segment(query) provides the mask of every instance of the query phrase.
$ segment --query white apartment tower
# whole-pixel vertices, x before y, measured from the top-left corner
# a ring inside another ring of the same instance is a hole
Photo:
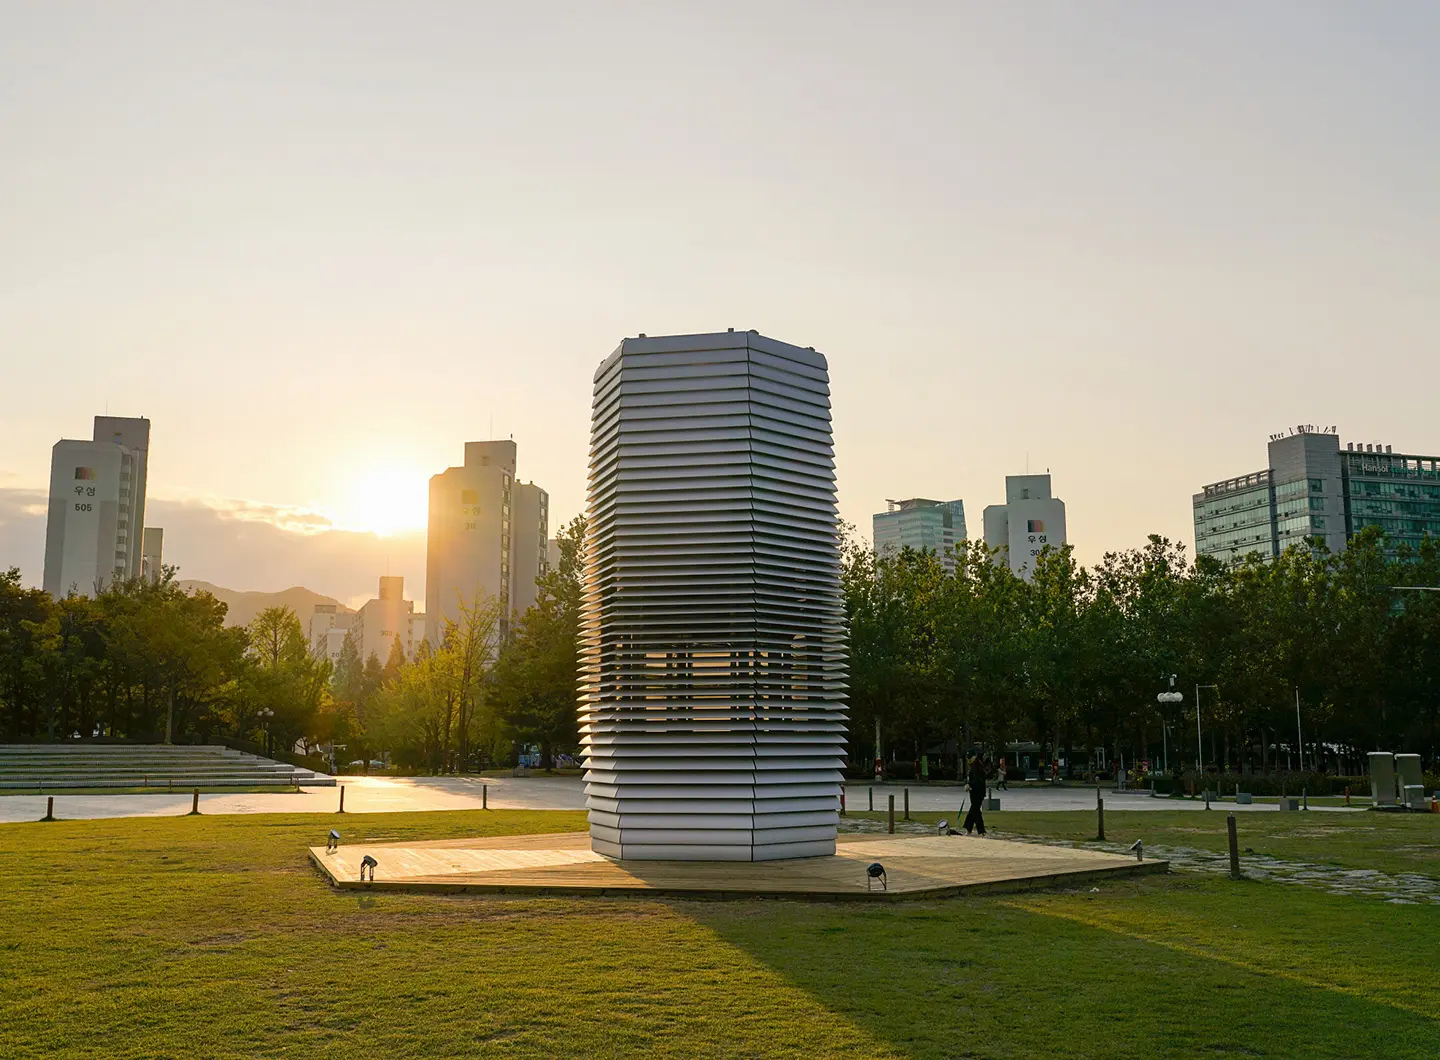
[[[375,654],[383,665],[388,659],[394,643],[398,639],[407,658],[413,658],[415,645],[424,636],[424,615],[415,615],[413,602],[403,598],[404,579],[400,576],[382,576],[379,580],[379,596],[364,603],[351,620],[362,661]],[[416,619],[421,623],[418,637],[415,628]]]
[[[315,604],[309,623],[309,637],[315,657],[328,657],[332,663],[339,661],[345,638],[354,624],[356,614],[335,604]]]
[[[143,529],[141,568],[141,577],[152,583],[158,583],[163,575],[163,528],[147,527]]]
[[[986,506],[983,513],[984,540],[987,547],[1000,550],[997,561],[1007,564],[1016,574],[1028,581],[1032,578],[1035,560],[1046,547],[1058,549],[1066,545],[1066,519],[1064,502],[1052,496],[1051,477],[1048,473],[1040,475],[1006,476],[1006,504]]]
[[[100,591],[111,583],[140,577],[142,573],[142,549],[150,420],[142,418],[96,416],[92,441],[62,439],[53,447],[47,525],[43,588],[57,599],[73,591],[83,595]]]
[[[536,581],[548,568],[548,493],[532,482],[515,485],[512,496],[513,518],[512,549],[513,557],[511,566],[513,583],[511,602],[512,611],[517,616],[523,616],[528,609],[535,604],[538,594]]]
[[[521,613],[535,601],[535,577],[546,568],[548,520],[548,493],[532,483],[516,484],[517,447],[513,440],[466,442],[464,466],[450,468],[430,479],[425,623],[428,640],[437,644],[444,638],[447,625],[459,621],[461,600],[468,604],[481,597],[495,597],[504,608],[506,629],[511,615]]]

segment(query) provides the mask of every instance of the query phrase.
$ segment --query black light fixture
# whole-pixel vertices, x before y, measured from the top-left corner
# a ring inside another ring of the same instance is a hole
[[[337,830],[331,829],[329,832],[326,850],[327,853],[332,853],[337,850],[340,842],[340,835]]]
[[[1135,853],[1138,861],[1143,861],[1143,840],[1138,839],[1131,846],[1129,849]]]
[[[867,876],[867,891],[872,890],[874,881],[879,880],[882,884],[883,889],[888,891],[888,880],[884,866],[878,862],[874,862],[869,865],[866,870]]]
[[[374,883],[374,875],[378,862],[372,856],[367,854],[362,859],[361,863],[360,878],[361,882],[365,882],[365,877],[366,869],[369,868],[370,882]]]
[[[951,834],[948,820],[942,820],[938,822],[937,829],[937,834],[941,836],[947,836]]]

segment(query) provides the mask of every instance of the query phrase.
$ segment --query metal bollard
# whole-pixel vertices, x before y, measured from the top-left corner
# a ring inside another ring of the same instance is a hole
[[[910,819],[910,801],[909,790],[908,787],[904,789],[904,820],[909,821]]]
[[[1241,879],[1241,874],[1239,866],[1239,859],[1236,816],[1233,812],[1227,815],[1227,823],[1230,865],[1230,874],[1232,879]]]
[[[868,790],[869,802],[868,808],[870,812],[874,812],[874,790],[872,785]]]
[[[1104,814],[1104,806],[1103,799],[1097,796],[1098,840],[1105,841]]]
[[[846,795],[844,786],[842,785],[840,796],[840,816],[846,816]]]
[[[345,786],[341,784],[339,792],[339,806],[337,812],[342,814],[345,812],[344,808]]]
[[[488,785],[482,784],[482,809],[488,809]]]
[[[200,794],[198,788],[194,788],[192,795],[192,810],[190,811],[190,815],[199,815],[200,813],[198,806],[199,794]]]
[[[45,817],[41,820],[46,822],[55,820],[53,810],[54,796],[47,797],[47,809]]]
[[[1302,810],[1308,810],[1308,788],[1302,788]]]
[[[888,796],[888,832],[893,834],[895,830],[895,796],[892,794]]]

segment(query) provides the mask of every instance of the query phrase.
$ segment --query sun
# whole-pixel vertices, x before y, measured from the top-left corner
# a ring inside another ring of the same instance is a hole
[[[347,490],[336,524],[344,529],[373,533],[382,537],[426,528],[428,516],[428,475],[414,468],[392,465],[377,465],[368,468],[352,480]]]

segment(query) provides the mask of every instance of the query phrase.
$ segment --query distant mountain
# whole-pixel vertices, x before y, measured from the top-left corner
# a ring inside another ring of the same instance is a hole
[[[227,605],[226,626],[248,625],[265,608],[280,606],[287,607],[295,612],[303,628],[307,629],[316,604],[335,605],[340,612],[351,611],[335,599],[298,586],[278,592],[236,591],[198,580],[179,580],[178,585],[188,593],[198,590],[207,592]]]

